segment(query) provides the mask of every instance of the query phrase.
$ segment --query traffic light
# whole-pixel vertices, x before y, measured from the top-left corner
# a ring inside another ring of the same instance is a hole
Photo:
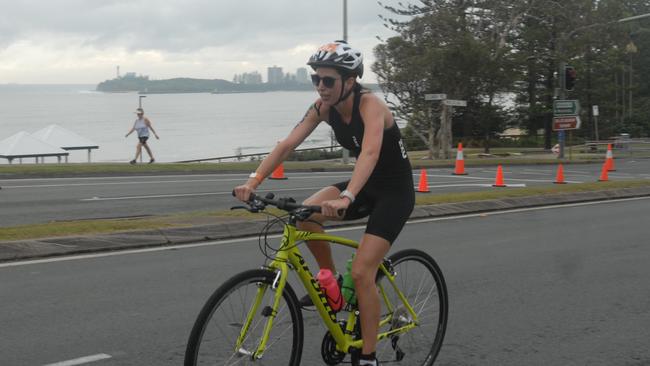
[[[577,73],[574,67],[570,66],[566,66],[565,69],[565,90],[570,91],[574,90],[575,82],[577,77]]]

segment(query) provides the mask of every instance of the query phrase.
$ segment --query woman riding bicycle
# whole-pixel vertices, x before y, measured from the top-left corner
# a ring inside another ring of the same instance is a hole
[[[267,176],[299,145],[311,134],[321,121],[328,123],[334,131],[338,142],[356,156],[357,160],[350,180],[325,187],[307,199],[304,204],[322,206],[322,214],[313,214],[309,221],[300,223],[299,228],[306,231],[323,232],[323,223],[328,220],[352,220],[368,216],[368,223],[353,262],[352,269],[360,313],[363,342],[360,365],[377,365],[374,355],[380,316],[379,296],[374,285],[377,269],[412,212],[415,200],[412,170],[398,127],[388,107],[381,99],[364,89],[356,80],[364,75],[362,54],[343,41],[335,41],[319,48],[310,58],[308,63],[314,70],[312,81],[320,97],[309,108],[303,118],[284,140],[279,143],[244,184],[235,188],[236,197],[245,202]],[[328,269],[337,274],[328,242],[310,241],[307,245],[321,269]],[[337,214],[341,210],[346,211],[342,217]]]

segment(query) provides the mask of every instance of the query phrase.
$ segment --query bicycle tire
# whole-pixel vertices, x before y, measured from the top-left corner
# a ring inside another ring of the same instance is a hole
[[[282,365],[299,366],[302,354],[304,328],[301,310],[295,293],[287,282],[282,295],[285,304],[280,303],[263,358],[254,361],[243,359],[251,356],[235,351],[234,347],[249,309],[253,301],[242,299],[246,295],[251,295],[248,290],[243,296],[240,289],[253,287],[256,294],[260,284],[271,286],[275,278],[275,273],[271,271],[262,269],[256,269],[243,272],[231,278],[216,289],[201,310],[190,334],[186,350],[184,366],[213,365],[228,365],[232,364],[243,365]],[[256,312],[255,318],[248,329],[248,335],[261,330],[265,322],[265,316],[262,311],[268,301],[264,301]],[[291,321],[291,348],[288,359],[284,360],[290,347],[275,346],[277,342],[284,339],[289,328],[285,326],[284,321]],[[221,319],[215,319],[215,314],[221,316],[221,310],[226,310],[233,314],[233,321],[219,324]],[[241,301],[241,310],[231,305],[229,298],[239,295]],[[244,345],[248,344],[250,349],[254,349],[259,342],[256,338],[249,342],[248,336],[240,349],[244,349]],[[212,329],[214,321],[221,332],[212,338]],[[274,292],[266,289],[264,295],[264,300],[273,297]],[[221,343],[216,346],[209,344],[215,342]],[[279,362],[278,357],[284,358]],[[223,309],[229,305],[230,309]],[[256,321],[259,316],[262,320]],[[210,342],[205,345],[203,341]],[[209,330],[210,334],[205,333]]]
[[[415,249],[405,249],[388,257],[396,274],[395,279],[397,286],[406,297],[418,316],[419,326],[403,334],[395,341],[400,351],[404,353],[400,361],[397,350],[390,337],[377,343],[377,359],[381,361],[399,363],[411,366],[431,366],[435,361],[441,348],[445,335],[448,317],[448,297],[446,285],[442,272],[433,258],[426,253]],[[390,295],[392,288],[383,275],[378,275],[377,281],[382,284],[395,308],[394,314],[400,312],[403,317],[410,317],[409,313],[402,307],[396,306],[401,303],[394,292],[391,299]],[[382,314],[385,315],[388,311],[381,300],[382,306]],[[431,278],[431,283],[423,282],[429,274]],[[424,326],[433,321],[430,331]],[[427,286],[435,283],[435,292],[433,287],[427,291]],[[433,301],[429,303],[429,296]],[[427,296],[423,300],[422,296]]]

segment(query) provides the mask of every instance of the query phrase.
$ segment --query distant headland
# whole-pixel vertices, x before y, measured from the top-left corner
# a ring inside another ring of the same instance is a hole
[[[306,91],[313,90],[313,87],[309,84],[293,82],[293,83],[272,84],[268,83],[252,84],[239,84],[220,79],[210,79],[178,78],[158,80],[151,80],[146,76],[126,76],[99,83],[96,88],[97,91],[106,92],[137,92],[141,94],[174,93],[240,93],[257,92],[280,91]]]
[[[174,78],[170,79],[152,80],[147,76],[140,75],[138,76],[132,73],[128,74],[104,81],[97,85],[96,90],[102,92],[116,93],[129,92],[135,92],[143,94],[186,93],[213,93],[217,94],[228,93],[248,93],[282,91],[310,91],[314,90],[313,86],[308,82],[300,82],[293,80],[283,80],[282,82],[266,83],[237,83],[219,79]],[[371,89],[379,89],[377,84],[363,85]]]

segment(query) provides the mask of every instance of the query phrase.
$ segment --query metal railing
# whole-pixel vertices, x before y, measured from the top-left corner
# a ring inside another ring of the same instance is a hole
[[[598,153],[606,151],[609,144],[612,144],[612,148],[617,150],[617,156],[640,157],[650,157],[650,139],[646,138],[614,138],[614,139],[591,141],[585,141],[583,146],[586,148],[586,152]]]
[[[262,153],[240,154],[235,155],[215,157],[189,160],[178,161],[175,163],[186,163],[203,162],[212,161],[221,162],[225,160],[235,160],[240,161],[248,158],[251,160],[261,160],[261,158],[266,156],[270,154],[270,152],[264,152]],[[295,149],[294,152],[302,152],[322,150],[327,150],[334,151],[332,150],[341,148],[341,146],[339,145],[335,145],[331,146],[311,148]]]

